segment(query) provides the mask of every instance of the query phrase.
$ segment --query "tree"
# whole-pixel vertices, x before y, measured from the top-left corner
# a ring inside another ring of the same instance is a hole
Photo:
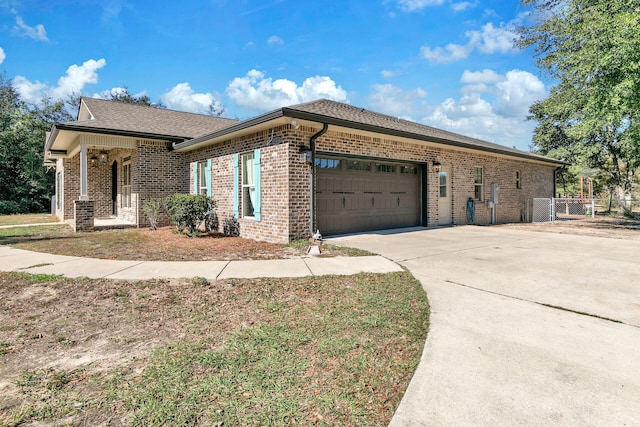
[[[522,0],[523,5],[532,7],[537,23],[519,29],[518,45],[523,48],[533,47],[538,66],[558,81],[547,99],[535,103],[530,109],[531,117],[539,122],[532,141],[541,153],[600,169],[605,175],[615,193],[620,213],[629,213],[633,181],[640,167],[640,47],[640,0]]]
[[[63,102],[53,102],[48,99],[44,99],[41,106],[28,105],[20,99],[19,95],[4,76],[0,76],[0,214],[5,214],[46,211],[49,205],[50,197],[53,193],[54,174],[43,166],[43,148],[45,133],[53,123],[72,119],[65,111]]]

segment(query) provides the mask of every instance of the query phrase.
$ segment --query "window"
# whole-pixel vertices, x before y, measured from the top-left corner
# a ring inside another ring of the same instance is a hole
[[[337,159],[318,158],[315,159],[316,168],[321,169],[331,169],[340,170],[341,168],[341,161]]]
[[[396,167],[395,165],[383,164],[376,163],[375,168],[376,172],[387,173],[395,173],[396,171]]]
[[[198,162],[197,166],[198,170],[198,182],[197,184],[198,194],[202,194],[206,195],[208,192],[207,180],[206,175],[207,170],[205,162]]]
[[[131,201],[131,162],[130,157],[123,159],[122,182],[122,207],[126,208],[130,208],[132,204]]]
[[[357,161],[348,161],[347,164],[347,168],[348,170],[361,171],[371,171],[371,167],[372,163],[371,162]]]
[[[475,200],[482,201],[483,199],[483,168],[481,167],[476,167],[475,169],[474,188],[474,196]]]
[[[516,187],[517,189],[521,189],[521,175],[519,170],[517,170],[515,174],[516,183]]]
[[[439,173],[439,195],[442,199],[447,197],[447,172],[442,171],[440,172]]]
[[[254,167],[254,153],[249,153],[241,155],[242,193],[242,216],[250,217],[254,217],[255,194]]]
[[[407,166],[402,166],[400,169],[400,173],[403,174],[412,174],[417,175],[418,173],[418,169],[417,167]]]
[[[193,179],[192,194],[199,194],[211,197],[211,189],[212,159],[205,160],[207,161],[193,162],[191,166]]]

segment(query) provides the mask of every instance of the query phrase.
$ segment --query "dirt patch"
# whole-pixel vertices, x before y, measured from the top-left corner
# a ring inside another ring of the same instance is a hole
[[[588,217],[573,219],[565,219],[556,221],[552,223],[529,223],[507,224],[498,225],[501,227],[524,229],[529,231],[548,232],[563,234],[569,234],[600,237],[636,240],[640,240],[640,221],[626,218],[621,218],[606,216],[597,216],[594,218]]]
[[[53,229],[33,227],[33,230],[15,230],[15,235],[3,237],[0,242],[23,249],[54,254],[118,260],[166,261],[253,260],[288,259],[306,256],[309,243],[304,241],[294,244],[277,244],[229,236],[218,233],[203,234],[199,237],[190,237],[175,233],[174,227],[165,227],[154,231],[146,229],[107,230],[88,233],[74,233],[70,228],[64,226]],[[350,256],[366,254],[361,251],[327,245],[323,245],[322,256]]]

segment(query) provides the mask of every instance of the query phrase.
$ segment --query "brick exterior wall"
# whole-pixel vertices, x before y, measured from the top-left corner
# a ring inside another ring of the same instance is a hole
[[[74,231],[79,232],[86,232],[93,231],[94,227],[94,201],[83,201],[77,200],[73,202],[74,208],[74,219],[72,225]]]
[[[147,227],[149,223],[142,210],[142,203],[149,198],[162,198],[175,193],[187,193],[188,189],[184,177],[188,168],[184,154],[169,150],[169,144],[161,141],[141,141],[137,150],[135,164],[132,164],[132,181],[133,188],[132,193],[136,194],[136,199],[140,201],[137,205],[138,226]],[[160,219],[158,225],[162,226],[169,225],[169,216],[163,215]]]
[[[309,237],[311,233],[311,166],[300,159],[300,146],[309,146],[309,138],[320,129],[302,126],[295,130],[288,124],[220,142],[191,152],[179,153],[169,150],[167,142],[149,141],[138,141],[138,149],[110,149],[108,163],[89,168],[88,196],[95,204],[95,217],[111,215],[111,170],[114,160],[118,165],[118,216],[145,227],[148,223],[141,210],[142,202],[152,197],[162,197],[177,192],[191,193],[193,188],[192,162],[212,160],[212,196],[216,200],[220,229],[224,227],[225,219],[233,217],[233,155],[247,153],[259,148],[261,152],[261,206],[262,220],[258,222],[251,218],[238,218],[241,237],[282,243]],[[496,208],[497,222],[517,222],[522,221],[525,201],[533,197],[553,197],[554,170],[553,166],[486,153],[443,148],[437,145],[330,130],[317,140],[316,151],[343,155],[395,160],[427,165],[426,182],[427,201],[424,207],[428,225],[436,225],[438,221],[438,175],[431,165],[435,159],[443,165],[451,167],[451,208],[453,224],[467,224],[466,202],[474,194],[474,167],[484,167],[483,201],[488,200],[492,181],[500,185],[499,202]],[[73,158],[58,161],[58,170],[64,174],[64,206],[61,219],[72,219],[74,215],[74,200],[79,199],[79,154]],[[122,165],[125,157],[131,157],[132,173],[132,208],[122,208]],[[488,224],[492,218],[485,202],[476,204],[476,224]],[[516,188],[516,170],[521,174],[521,188]],[[166,217],[161,220],[161,226],[169,223]],[[89,157],[100,151],[89,150]],[[272,132],[275,140],[270,143]]]

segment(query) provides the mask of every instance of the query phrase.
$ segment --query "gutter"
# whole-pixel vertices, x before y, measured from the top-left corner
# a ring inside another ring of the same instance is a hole
[[[207,141],[252,127],[284,116],[284,109],[280,109],[239,123],[215,132],[182,142],[174,142],[172,146],[172,150],[178,150],[188,148]]]
[[[316,199],[315,195],[316,191],[316,140],[321,136],[327,132],[328,128],[328,123],[324,122],[322,129],[310,137],[311,165],[311,209],[310,216],[311,234],[315,233],[316,227],[316,209],[315,205]]]

